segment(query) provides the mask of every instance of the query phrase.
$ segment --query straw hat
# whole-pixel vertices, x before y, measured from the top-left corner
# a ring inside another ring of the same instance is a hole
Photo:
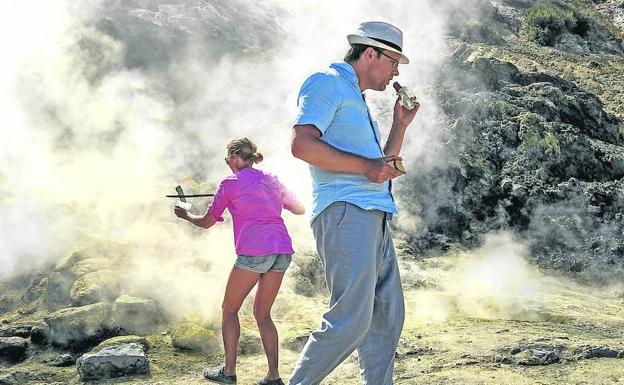
[[[350,45],[357,44],[362,44],[380,48],[401,54],[399,61],[401,64],[405,64],[409,63],[409,59],[402,53],[403,41],[402,31],[389,23],[374,21],[370,22],[365,22],[361,24],[355,34],[349,34],[347,38]]]

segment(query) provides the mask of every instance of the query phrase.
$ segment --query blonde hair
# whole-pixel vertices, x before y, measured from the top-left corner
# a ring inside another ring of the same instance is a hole
[[[232,155],[238,155],[242,160],[251,164],[261,162],[263,159],[263,155],[258,151],[257,147],[250,139],[245,137],[235,139],[231,140],[226,146],[227,154],[228,157]]]

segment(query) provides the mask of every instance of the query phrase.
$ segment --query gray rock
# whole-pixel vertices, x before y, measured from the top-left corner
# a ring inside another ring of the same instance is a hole
[[[126,295],[122,295],[115,300],[112,306],[112,317],[117,327],[128,333],[140,335],[147,335],[151,333],[157,325],[159,318],[158,308],[154,300],[134,297]]]
[[[560,358],[554,350],[534,349],[526,349],[519,353],[516,358],[519,365],[530,366],[543,365],[547,365],[559,362]]]
[[[82,276],[75,281],[70,291],[70,297],[72,305],[77,306],[81,306],[96,303],[102,301],[112,300],[114,298],[116,291],[116,278],[114,273],[110,270],[102,270],[89,273]]]
[[[34,325],[31,330],[30,338],[32,343],[37,344],[43,344],[48,340],[50,332],[50,327],[46,324],[41,324],[39,325]]]
[[[147,374],[149,370],[149,362],[145,354],[142,345],[131,343],[132,344],[111,346],[94,353],[85,354],[77,360],[77,369],[81,380],[85,381],[134,375]]]
[[[4,374],[0,374],[0,385],[23,385],[27,383],[30,377],[30,373],[22,371],[16,371],[16,372]]]
[[[27,338],[30,336],[32,325],[20,324],[21,325],[7,326],[0,327],[0,337],[18,337]]]
[[[109,306],[103,303],[94,304],[75,308],[65,308],[57,311],[44,318],[50,329],[50,339],[53,344],[65,347],[71,347],[75,349],[81,349],[86,345],[101,338],[108,330]]]
[[[610,347],[606,346],[591,346],[587,345],[589,346],[584,346],[577,349],[578,354],[578,358],[583,358],[587,359],[596,358],[624,358],[624,350]]]
[[[543,365],[547,365],[559,362],[565,358],[566,349],[564,346],[550,343],[548,342],[534,341],[532,342],[524,342],[512,347],[504,347],[498,350],[504,354],[495,356],[494,361],[497,362],[512,365],[534,366]]]
[[[57,356],[54,360],[48,363],[48,365],[57,367],[61,367],[70,366],[75,364],[76,360],[71,354],[62,354]]]
[[[62,271],[54,271],[49,274],[47,284],[44,303],[47,309],[55,309],[61,306],[69,305],[71,301],[69,294],[73,284],[76,278],[68,272]]]
[[[13,362],[19,361],[25,358],[26,354],[26,350],[28,346],[28,342],[26,339],[19,337],[0,337],[0,359],[4,359]]]

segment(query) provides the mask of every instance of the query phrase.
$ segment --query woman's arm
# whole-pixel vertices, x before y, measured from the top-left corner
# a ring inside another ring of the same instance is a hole
[[[279,181],[281,192],[282,206],[296,215],[301,215],[305,214],[305,207],[301,201],[299,201],[295,194],[285,187],[286,186]]]
[[[296,215],[301,215],[305,214],[305,207],[302,202],[299,201],[295,198],[290,207],[286,208],[291,212]]]
[[[214,217],[208,210],[202,215],[197,215],[190,213],[185,209],[181,207],[176,206],[174,209],[175,214],[179,217],[188,221],[199,227],[207,229],[213,226],[217,221]]]

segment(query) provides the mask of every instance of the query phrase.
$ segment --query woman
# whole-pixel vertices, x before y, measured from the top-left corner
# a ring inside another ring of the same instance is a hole
[[[238,312],[244,300],[254,286],[258,283],[253,309],[268,362],[268,371],[266,377],[259,382],[260,385],[283,385],[278,372],[278,335],[270,314],[271,308],[280,287],[285,272],[291,261],[293,252],[292,243],[281,216],[281,209],[284,208],[298,215],[304,214],[305,210],[302,204],[271,174],[256,169],[252,166],[263,159],[256,146],[247,138],[234,139],[226,145],[227,155],[225,161],[233,173],[221,182],[211,204],[204,215],[194,215],[180,207],[175,207],[175,214],[179,217],[206,229],[223,220],[222,213],[227,208],[232,216],[237,259],[228,279],[222,307],[222,332],[225,354],[225,366],[214,369],[205,369],[203,375],[209,381],[227,384],[236,384],[236,364],[237,350],[240,331]]]

